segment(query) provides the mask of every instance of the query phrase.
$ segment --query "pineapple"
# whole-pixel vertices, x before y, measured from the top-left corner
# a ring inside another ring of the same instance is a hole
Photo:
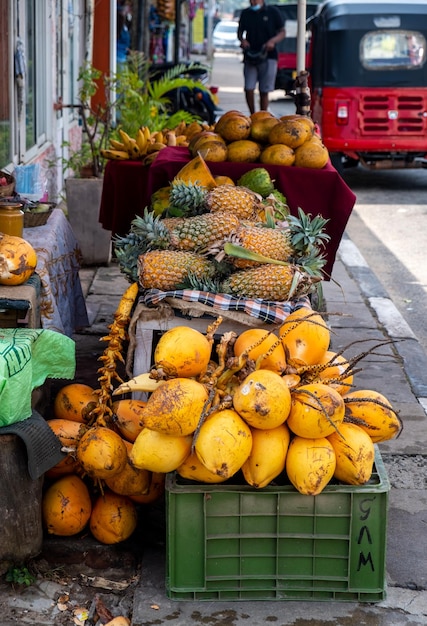
[[[145,208],[143,216],[137,216],[131,223],[131,229],[125,237],[117,236],[113,239],[113,249],[121,271],[130,282],[138,282],[138,257],[153,247],[163,249],[169,247],[169,231],[157,215]]]
[[[187,279],[190,274],[200,280],[213,278],[215,271],[215,267],[214,263],[195,253],[182,251],[160,250],[152,250],[141,255],[138,260],[139,276],[139,282],[143,289],[158,289],[164,291],[180,288]]]
[[[233,242],[249,250],[276,260],[287,261],[291,256],[293,252],[289,230],[277,228],[271,228],[253,225],[244,226],[240,226],[233,237]],[[233,264],[239,268],[244,268],[253,267],[260,264],[254,261],[234,257]]]
[[[213,213],[218,212],[229,212],[244,220],[249,220],[256,219],[258,209],[260,205],[260,201],[257,195],[244,187],[229,185],[221,185],[209,191],[206,197],[206,203],[208,210]]]
[[[262,299],[270,301],[286,301],[312,291],[312,286],[321,279],[312,277],[301,268],[293,265],[281,265],[265,264],[259,267],[239,271],[230,275],[222,284],[222,289],[224,293],[230,293],[239,297]]]
[[[193,251],[203,251],[215,242],[227,238],[239,225],[239,219],[234,215],[230,213],[219,213],[209,214],[202,215],[186,218],[171,231],[170,236],[170,243],[172,247],[180,250]]]
[[[169,213],[174,215],[193,216],[206,212],[206,208],[205,204],[207,192],[206,188],[197,183],[189,182],[185,182],[179,179],[177,179],[172,182],[170,189],[169,201],[170,205]]]

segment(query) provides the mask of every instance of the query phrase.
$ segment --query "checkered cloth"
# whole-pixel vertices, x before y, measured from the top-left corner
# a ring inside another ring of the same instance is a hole
[[[303,307],[311,309],[311,305],[308,296],[304,296],[294,301],[275,302],[258,299],[239,298],[226,294],[218,294],[210,292],[194,290],[181,290],[161,291],[156,289],[146,290],[139,301],[148,307],[156,307],[160,302],[166,298],[174,298],[189,302],[197,302],[211,307],[216,311],[236,311],[243,312],[251,316],[259,319],[266,323],[275,324],[283,323],[287,316],[292,312]]]

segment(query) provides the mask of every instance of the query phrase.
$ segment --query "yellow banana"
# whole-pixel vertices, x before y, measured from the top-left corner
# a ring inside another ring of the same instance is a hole
[[[187,147],[189,143],[187,136],[182,134],[176,136],[176,145],[179,146],[185,146]]]
[[[143,129],[142,130],[147,144],[150,141],[151,137],[151,132],[148,126],[145,126],[141,128]]]
[[[129,143],[127,149],[128,153],[131,158],[138,158],[143,155],[142,154],[135,138],[129,137]]]
[[[185,121],[181,121],[175,129],[175,133],[177,137],[178,136],[185,134],[184,132],[186,127],[186,123]]]
[[[151,135],[151,139],[152,143],[153,141],[159,143],[165,143],[164,137],[162,131],[156,131]]]
[[[152,392],[165,382],[162,380],[158,381],[150,377],[150,372],[145,373],[141,374],[128,381],[123,383],[113,391],[112,395],[119,395],[130,392]]]
[[[131,146],[131,142],[132,138],[122,129],[119,129],[119,133],[125,147],[125,151],[126,149],[130,154]]]
[[[104,149],[100,151],[101,155],[105,158],[113,160],[127,160],[129,159],[129,155],[127,151],[118,150],[110,149]]]
[[[139,128],[136,137],[136,142],[138,146],[139,150],[141,156],[145,154],[146,153],[147,145],[147,141],[143,131],[142,128]]]
[[[152,154],[150,153],[156,152],[166,147],[167,146],[163,143],[156,141],[156,142],[148,144],[147,149],[147,154]]]
[[[124,143],[113,139],[111,138],[109,141],[112,149],[120,150],[121,151],[125,151],[126,149]]]
[[[167,146],[176,146],[177,144],[177,139],[176,135],[174,131],[169,131],[166,135]]]

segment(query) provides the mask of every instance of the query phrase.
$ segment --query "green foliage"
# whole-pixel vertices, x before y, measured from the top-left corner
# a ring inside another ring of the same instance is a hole
[[[80,69],[78,77],[79,83],[78,104],[72,105],[79,109],[83,127],[83,142],[79,151],[69,152],[68,158],[61,161],[63,171],[72,170],[76,176],[81,176],[81,168],[91,165],[94,176],[101,176],[105,165],[105,160],[101,156],[100,151],[109,147],[109,138],[120,140],[119,127],[134,138],[140,126],[148,126],[152,132],[175,127],[182,121],[189,123],[199,118],[185,111],[179,111],[174,114],[170,114],[171,101],[167,95],[171,90],[181,87],[198,87],[206,91],[204,84],[189,77],[182,76],[186,70],[203,67],[196,63],[188,65],[180,64],[167,71],[163,76],[153,79],[149,77],[151,64],[140,52],[132,52],[128,62],[117,74],[107,76],[89,64],[84,64]],[[93,105],[92,99],[101,89],[103,104]],[[69,142],[64,142],[63,147],[70,147]]]
[[[167,70],[161,77],[150,76],[150,63],[138,52],[131,52],[128,64],[117,76],[117,124],[133,138],[140,126],[148,126],[151,131],[158,131],[167,128],[173,128],[183,121],[190,123],[198,118],[186,111],[181,110],[173,114],[170,113],[171,102],[168,93],[175,89],[186,87],[191,88],[197,87],[206,91],[204,84],[184,74],[190,69],[205,68],[196,62],[189,65],[180,64]]]
[[[8,570],[6,574],[6,581],[14,585],[22,585],[29,586],[35,582],[36,580],[35,576],[24,566],[20,567],[16,566],[11,566]]]

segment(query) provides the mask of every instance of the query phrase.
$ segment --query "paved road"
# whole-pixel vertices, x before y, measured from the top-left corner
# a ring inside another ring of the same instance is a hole
[[[345,171],[343,177],[358,198],[346,230],[400,313],[415,335],[423,349],[427,353],[427,326],[424,321],[427,308],[427,265],[425,258],[427,243],[427,170],[385,171],[372,172],[360,167]],[[224,110],[237,109],[247,114],[248,110],[244,99],[241,54],[231,53],[216,53],[213,60],[212,83],[219,86],[220,105]],[[271,111],[278,116],[296,112],[293,100],[285,97],[282,90],[271,93]]]

